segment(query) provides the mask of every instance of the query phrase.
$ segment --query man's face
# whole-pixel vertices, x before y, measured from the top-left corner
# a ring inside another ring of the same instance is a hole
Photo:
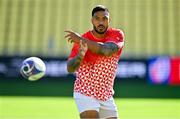
[[[92,18],[92,22],[94,30],[98,33],[100,34],[104,34],[107,30],[109,25],[109,13],[106,11],[100,11],[96,12]]]

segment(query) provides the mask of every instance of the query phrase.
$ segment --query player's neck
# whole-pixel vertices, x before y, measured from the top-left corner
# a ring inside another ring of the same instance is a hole
[[[101,34],[98,33],[94,30],[92,30],[92,34],[97,38],[105,38],[105,34],[107,33]]]

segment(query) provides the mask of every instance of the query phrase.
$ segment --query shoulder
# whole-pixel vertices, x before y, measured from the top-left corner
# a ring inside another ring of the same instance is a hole
[[[113,38],[111,39],[117,42],[124,42],[125,37],[124,34],[124,33],[121,29],[109,28],[108,30],[108,34],[107,37]]]
[[[124,39],[125,36],[123,30],[115,28],[109,28],[108,32],[109,30],[109,35],[116,35],[120,36]]]

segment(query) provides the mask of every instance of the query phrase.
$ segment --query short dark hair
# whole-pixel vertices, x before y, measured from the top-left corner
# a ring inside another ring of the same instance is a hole
[[[99,11],[107,11],[109,13],[108,7],[107,9],[106,7],[102,5],[98,5],[94,7],[92,11],[92,15],[93,17],[95,13]]]

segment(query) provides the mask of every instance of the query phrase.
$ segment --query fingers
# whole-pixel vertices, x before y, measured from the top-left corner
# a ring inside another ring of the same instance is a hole
[[[72,37],[70,36],[72,35],[68,34],[63,38],[65,38]]]
[[[63,38],[65,38],[69,41],[67,42],[71,42],[72,44],[73,41],[70,34],[67,35]]]
[[[74,33],[70,30],[66,30],[63,32],[70,33]]]
[[[70,38],[68,38],[68,42],[72,42],[72,39]]]
[[[67,41],[71,43],[73,42],[72,37],[70,31],[64,31],[68,33],[64,38],[69,40]]]
[[[87,48],[87,43],[86,43],[81,40],[80,40],[79,44],[80,43],[79,53],[83,56],[86,54],[88,47]]]
[[[87,43],[81,40],[82,43],[81,43],[83,47],[87,47]]]
[[[67,34],[64,38],[72,37],[72,34],[73,32],[69,30],[67,30],[63,31],[67,33]]]
[[[88,49],[86,48],[88,47],[86,42],[83,42],[81,39],[80,42],[80,47],[84,49]]]
[[[81,36],[79,34],[69,30],[67,30],[63,31],[67,33],[67,34],[64,38],[69,40],[67,41],[79,43],[80,39],[81,41]]]
[[[80,40],[80,47],[81,47],[85,46],[82,44],[84,44],[82,40]]]
[[[82,46],[82,40],[80,40],[80,46]]]

